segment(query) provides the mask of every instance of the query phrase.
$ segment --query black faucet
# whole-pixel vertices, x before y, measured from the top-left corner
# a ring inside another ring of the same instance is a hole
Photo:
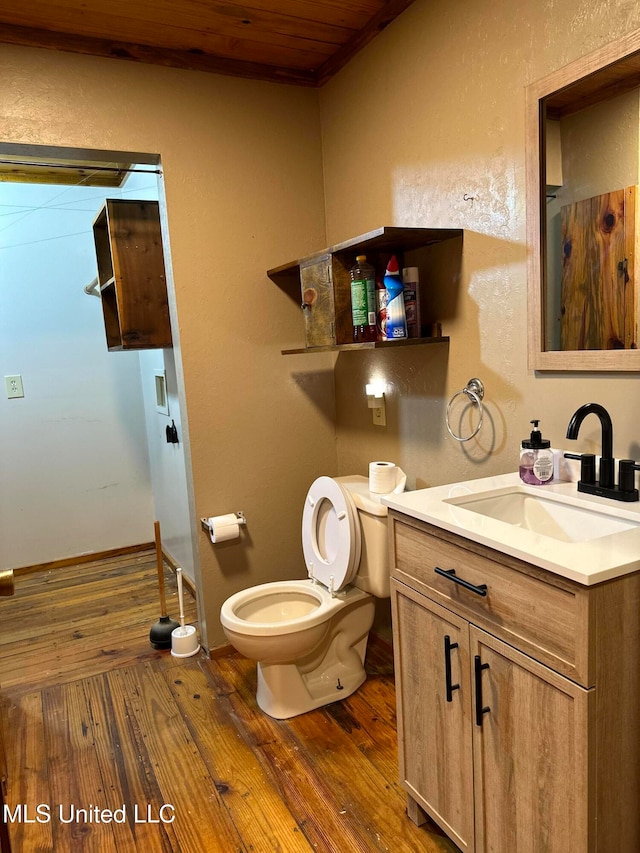
[[[599,485],[604,488],[611,488],[614,484],[614,461],[612,449],[613,445],[613,428],[610,415],[604,407],[596,403],[589,403],[580,407],[572,416],[568,425],[566,439],[577,439],[580,426],[587,415],[593,413],[599,417],[602,430],[602,447],[599,474]]]
[[[598,482],[595,482],[595,454],[578,454],[564,453],[566,458],[581,459],[581,475],[577,486],[578,491],[627,502],[639,500],[639,492],[634,486],[634,471],[640,469],[632,460],[621,460],[620,467],[619,486],[614,483],[615,460],[613,456],[613,428],[610,415],[604,407],[596,402],[582,405],[572,416],[567,428],[566,439],[577,439],[580,427],[585,417],[590,414],[596,414],[601,422],[602,446]]]

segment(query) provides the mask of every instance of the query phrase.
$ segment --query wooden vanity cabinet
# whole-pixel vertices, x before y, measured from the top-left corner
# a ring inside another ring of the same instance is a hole
[[[93,229],[98,271],[98,278],[108,350],[113,351],[172,347],[172,340],[158,202],[115,199],[108,199],[93,223]]]
[[[639,644],[640,577],[637,573],[588,588],[393,511],[389,520],[392,562],[392,600],[401,782],[408,794],[408,814],[418,825],[430,816],[464,852],[479,853],[605,853],[640,849],[640,712],[640,675]],[[436,567],[454,573],[484,595],[435,572]]]

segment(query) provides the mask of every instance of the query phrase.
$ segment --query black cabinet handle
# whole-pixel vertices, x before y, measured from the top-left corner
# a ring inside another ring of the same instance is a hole
[[[458,643],[452,643],[449,635],[445,635],[444,640],[445,672],[446,702],[453,702],[453,692],[458,689],[460,689],[460,684],[452,684],[451,661],[451,650],[458,648]]]
[[[476,585],[456,576],[455,569],[444,570],[437,566],[433,569],[435,573],[451,580],[455,583],[481,596],[487,596],[487,584]]]
[[[483,706],[482,689],[482,671],[489,668],[489,663],[481,663],[481,657],[477,654],[474,659],[475,679],[476,722],[476,725],[482,727],[483,715],[491,710],[489,706]]]

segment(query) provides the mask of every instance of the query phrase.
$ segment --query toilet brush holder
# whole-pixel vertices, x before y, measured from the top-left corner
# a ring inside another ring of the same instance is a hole
[[[182,568],[178,567],[176,571],[179,601],[180,619],[180,626],[173,629],[171,636],[171,653],[173,657],[183,658],[193,656],[199,651],[200,647],[197,636],[196,628],[191,625],[185,625],[183,592],[182,573]]]
[[[172,656],[180,658],[189,657],[194,655],[199,651],[200,647],[197,636],[196,628],[190,624],[173,629],[171,637],[171,652]]]

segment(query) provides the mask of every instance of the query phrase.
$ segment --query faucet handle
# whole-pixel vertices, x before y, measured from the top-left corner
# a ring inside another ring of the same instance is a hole
[[[580,454],[565,452],[563,457],[570,459],[580,460],[581,462],[580,482],[592,485],[595,484],[596,475],[595,454],[588,453]]]
[[[627,492],[631,492],[635,490],[635,471],[640,471],[640,465],[631,459],[621,459],[619,462],[619,466],[618,487],[620,491]]]

